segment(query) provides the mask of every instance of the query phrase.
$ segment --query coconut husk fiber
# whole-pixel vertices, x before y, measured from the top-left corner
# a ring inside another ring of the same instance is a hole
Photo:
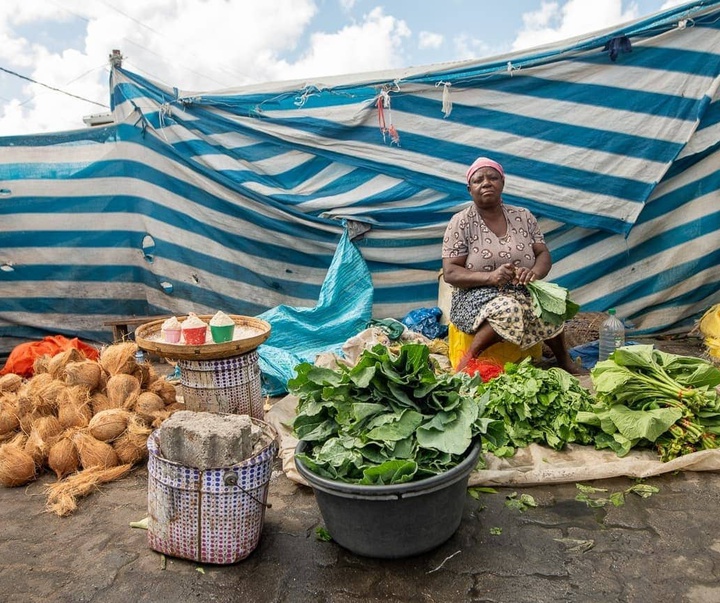
[[[74,512],[77,508],[77,499],[86,496],[95,490],[101,485],[121,478],[127,475],[132,469],[131,463],[108,468],[96,467],[83,470],[67,477],[62,480],[50,485],[46,488],[47,496],[46,510],[60,516],[66,516]]]

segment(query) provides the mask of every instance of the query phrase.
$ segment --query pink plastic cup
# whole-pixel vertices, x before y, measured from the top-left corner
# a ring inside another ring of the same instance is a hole
[[[177,343],[180,341],[181,333],[181,329],[168,329],[163,331],[164,340],[169,343]]]
[[[186,345],[200,345],[205,344],[206,340],[207,326],[201,326],[203,327],[189,328],[184,328],[183,333],[185,340]]]

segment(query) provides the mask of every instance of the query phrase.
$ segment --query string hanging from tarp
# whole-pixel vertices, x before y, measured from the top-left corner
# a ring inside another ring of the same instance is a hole
[[[388,91],[384,89],[380,91],[376,103],[378,114],[378,118],[380,130],[383,136],[383,141],[385,143],[388,135],[390,138],[391,144],[397,144],[399,147],[400,141],[399,134],[395,128],[392,121],[392,117],[390,96]],[[385,112],[387,109],[387,119],[386,121]]]

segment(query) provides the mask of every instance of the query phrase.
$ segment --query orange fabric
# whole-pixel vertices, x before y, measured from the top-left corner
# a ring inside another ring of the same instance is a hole
[[[97,360],[99,356],[98,350],[76,338],[68,339],[61,335],[48,336],[41,340],[23,343],[16,346],[12,350],[4,367],[0,372],[0,375],[12,373],[28,378],[33,376],[33,366],[36,359],[44,355],[53,356],[70,348],[74,348],[80,351],[90,360]]]

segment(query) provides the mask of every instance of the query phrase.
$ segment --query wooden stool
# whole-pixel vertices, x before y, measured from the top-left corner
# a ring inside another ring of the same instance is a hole
[[[128,339],[130,329],[132,326],[132,330],[139,325],[156,320],[170,318],[170,315],[158,315],[154,316],[146,316],[140,317],[134,316],[121,318],[104,322],[103,325],[112,327],[113,333],[113,338],[114,342],[120,342]]]

